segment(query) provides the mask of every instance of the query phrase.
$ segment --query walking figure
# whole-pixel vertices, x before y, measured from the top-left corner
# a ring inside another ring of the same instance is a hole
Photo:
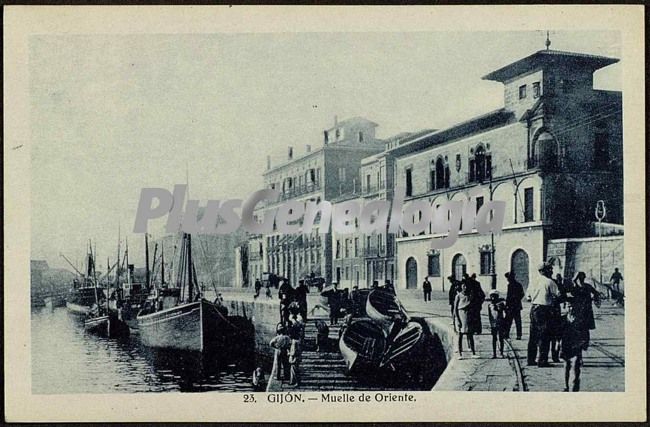
[[[495,288],[489,292],[489,298],[488,311],[492,341],[493,358],[497,357],[496,349],[497,347],[497,340],[499,345],[499,353],[501,357],[504,357],[504,346],[506,319],[505,320],[506,302],[503,298],[500,298],[499,293]]]
[[[517,281],[514,272],[506,272],[505,276],[508,282],[506,298],[506,310],[505,333],[505,337],[509,338],[513,320],[516,328],[516,339],[521,341],[522,335],[522,322],[521,318],[522,304],[522,300],[525,295],[522,284]]]
[[[428,278],[429,277],[426,277],[423,283],[423,287],[422,287],[424,295],[424,301],[431,301],[432,286]]]
[[[553,306],[554,302],[559,296],[559,291],[555,281],[551,278],[552,272],[552,268],[548,263],[543,263],[537,268],[540,275],[529,287],[529,294],[532,304],[530,315],[530,332],[527,355],[527,363],[529,366],[548,367],[552,366],[548,363],[548,356],[550,344],[550,325],[553,312]]]

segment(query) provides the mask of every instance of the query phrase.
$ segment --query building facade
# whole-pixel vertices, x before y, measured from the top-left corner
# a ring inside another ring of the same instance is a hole
[[[493,284],[493,275],[497,275],[496,288],[505,291],[504,273],[512,270],[526,287],[538,263],[545,259],[548,239],[589,236],[593,229],[594,211],[598,199],[606,202],[608,223],[622,224],[623,212],[621,93],[593,89],[593,72],[614,63],[617,59],[547,49],[540,51],[488,74],[484,79],[502,83],[504,87],[504,107],[446,129],[431,132],[388,150],[394,158],[394,183],[406,189],[406,201],[425,200],[435,208],[449,200],[466,201],[473,195],[478,208],[488,200],[504,201],[506,208],[502,233],[479,235],[471,224],[464,224],[457,242],[449,249],[431,250],[431,239],[439,236],[430,229],[417,235],[400,234],[397,238],[397,287],[404,289],[420,289],[424,277],[429,277],[435,289],[448,290],[447,276],[461,277],[463,273],[475,273],[484,286]]]
[[[287,159],[285,163],[272,167],[269,163],[263,177],[265,187],[277,190],[282,194],[277,202],[261,204],[255,214],[261,220],[265,213],[276,208],[282,203],[293,201],[303,203],[310,201],[319,203],[324,200],[330,201],[345,195],[360,193],[359,171],[362,159],[382,151],[385,143],[375,137],[376,123],[360,117],[339,121],[335,119],[334,126],[324,131],[322,145],[313,151],[309,145],[302,156],[294,156],[293,147],[289,147]],[[332,279],[332,233],[320,234],[316,228],[309,234],[282,234],[275,231],[268,235],[258,235],[249,237],[248,260],[249,281],[253,281],[264,272],[271,272],[287,278],[293,283],[306,276],[322,277],[329,283]]]

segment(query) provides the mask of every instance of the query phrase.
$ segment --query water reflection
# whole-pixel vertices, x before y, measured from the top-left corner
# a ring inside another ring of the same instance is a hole
[[[213,391],[236,392],[252,391],[250,375],[254,366],[254,355],[233,355],[238,363],[219,359],[214,355],[202,357],[192,354],[175,351],[156,351],[141,345],[136,334],[123,340],[110,340],[85,333],[80,321],[63,309],[53,310],[43,309],[32,312],[31,330],[32,336],[32,391],[36,394],[161,392],[196,392]]]

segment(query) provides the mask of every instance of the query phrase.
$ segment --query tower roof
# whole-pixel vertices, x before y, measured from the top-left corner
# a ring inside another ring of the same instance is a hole
[[[505,66],[482,77],[485,80],[490,80],[502,82],[536,69],[549,65],[553,66],[563,64],[570,65],[576,67],[588,69],[592,72],[604,67],[618,62],[620,59],[588,54],[545,49]]]

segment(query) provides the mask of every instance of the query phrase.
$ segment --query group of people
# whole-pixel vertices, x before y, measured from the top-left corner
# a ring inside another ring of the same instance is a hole
[[[530,315],[531,322],[527,356],[527,362],[529,366],[547,367],[552,366],[548,361],[549,351],[554,362],[559,362],[563,358],[565,369],[565,391],[580,391],[580,374],[582,363],[582,352],[588,348],[590,339],[590,330],[596,329],[592,303],[600,307],[600,293],[591,285],[585,282],[586,274],[580,271],[573,281],[565,280],[559,274],[553,277],[552,265],[543,262],[538,269],[540,276],[531,285],[528,292],[532,305]]]
[[[579,272],[573,281],[564,279],[558,273],[554,278],[552,264],[542,263],[538,269],[540,276],[531,281],[528,291],[528,299],[531,303],[530,320],[530,333],[527,351],[527,366],[549,367],[549,353],[553,362],[559,363],[563,359],[565,368],[565,391],[580,391],[580,369],[582,365],[582,352],[588,348],[591,329],[595,329],[595,324],[592,303],[600,307],[600,295],[593,286],[585,282],[586,276],[585,272]],[[509,338],[513,323],[515,323],[517,340],[522,339],[522,326],[521,321],[522,301],[526,294],[522,285],[516,279],[514,272],[509,272],[504,275],[508,282],[506,298],[502,298],[496,289],[491,290],[487,299],[475,275],[464,274],[462,280],[456,280],[453,276],[447,277],[450,283],[449,302],[454,328],[458,335],[458,356],[463,359],[463,341],[466,340],[473,357],[477,357],[474,340],[474,335],[482,333],[481,313],[483,305],[487,302],[487,311],[492,341],[492,357],[504,356],[504,340]],[[430,299],[430,283],[428,287],[423,287],[426,301]]]
[[[288,307],[285,319],[278,323],[276,330],[276,335],[270,342],[270,346],[276,350],[277,359],[276,363],[277,371],[277,381],[288,380],[290,386],[298,387],[300,383],[300,366],[305,330],[305,319],[303,316],[299,305],[292,303]]]

